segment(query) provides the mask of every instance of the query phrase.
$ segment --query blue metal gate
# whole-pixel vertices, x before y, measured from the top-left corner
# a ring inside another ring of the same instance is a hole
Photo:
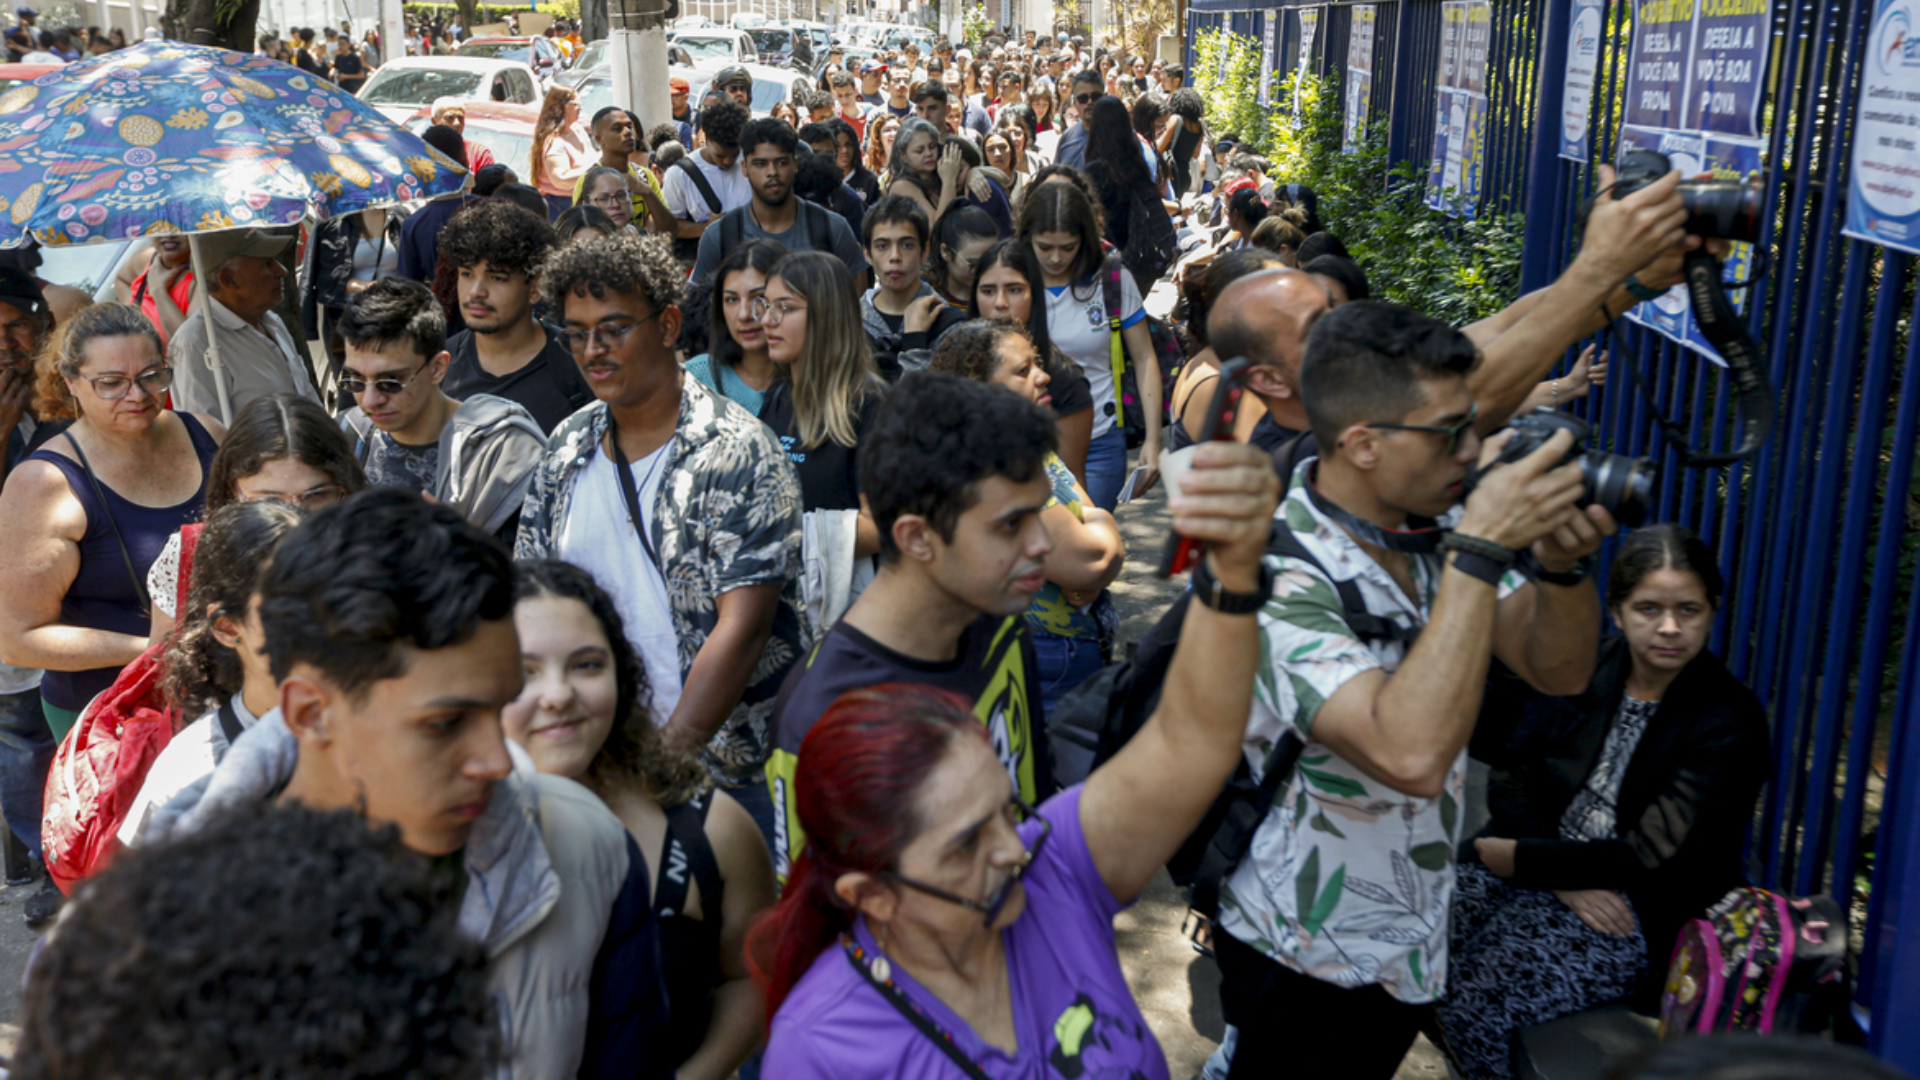
[[[1912,724],[1920,709],[1920,500],[1912,472],[1920,444],[1920,277],[1911,257],[1842,236],[1858,79],[1872,12],[1871,0],[1772,0],[1773,38],[1764,101],[1769,179],[1762,244],[1771,250],[1773,269],[1753,290],[1746,308],[1780,400],[1778,431],[1758,458],[1731,467],[1683,469],[1676,439],[1721,449],[1735,439],[1729,394],[1717,368],[1667,339],[1622,322],[1611,337],[1612,377],[1606,390],[1582,403],[1611,452],[1651,456],[1663,464],[1657,519],[1687,524],[1713,544],[1730,584],[1712,645],[1770,707],[1776,768],[1750,838],[1750,864],[1757,882],[1795,893],[1826,891],[1850,907],[1868,891],[1855,927],[1863,944],[1857,1000],[1875,1052],[1910,1070],[1920,1070],[1920,1027],[1898,1021],[1920,1013],[1920,738]],[[1546,286],[1573,257],[1579,204],[1596,188],[1595,170],[1557,157],[1571,0],[1494,0],[1483,206],[1526,213],[1522,290]],[[1441,0],[1377,3],[1374,121],[1386,120],[1392,161],[1426,162],[1433,146]],[[1297,42],[1294,7],[1319,6],[1322,12],[1314,71],[1337,77],[1344,67],[1350,3],[1309,5],[1298,0],[1193,0],[1187,42],[1226,26],[1251,36],[1271,18],[1285,19],[1282,41]],[[1633,1],[1607,0],[1589,132],[1596,157],[1607,158],[1619,135]]]

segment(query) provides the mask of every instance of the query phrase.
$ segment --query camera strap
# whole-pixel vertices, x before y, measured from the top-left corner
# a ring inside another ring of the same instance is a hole
[[[1408,529],[1392,530],[1358,517],[1326,499],[1317,489],[1314,475],[1309,475],[1306,493],[1317,509],[1363,542],[1385,549],[1408,554],[1436,554],[1449,530],[1438,526],[1431,519],[1408,517]]]

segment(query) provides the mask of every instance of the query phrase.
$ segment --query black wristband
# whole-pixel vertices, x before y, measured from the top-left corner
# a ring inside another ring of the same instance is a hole
[[[1477,552],[1454,548],[1452,554],[1452,565],[1468,575],[1494,586],[1498,587],[1506,568],[1492,559]]]
[[[1570,572],[1556,572],[1548,571],[1543,568],[1536,571],[1533,576],[1534,581],[1564,587],[1576,587],[1584,584],[1588,577],[1585,566],[1581,564]]]
[[[1503,568],[1514,566],[1519,557],[1518,552],[1489,540],[1456,532],[1449,532],[1440,542],[1441,548],[1458,552],[1475,554]]]
[[[1260,565],[1255,591],[1246,593],[1229,591],[1213,576],[1207,559],[1203,555],[1192,573],[1191,584],[1195,597],[1200,603],[1221,614],[1238,615],[1257,613],[1272,596],[1274,580],[1273,570],[1263,561]]]
[[[1649,287],[1640,282],[1636,274],[1628,277],[1623,284],[1627,291],[1637,299],[1643,302],[1653,302],[1665,295],[1666,290],[1656,290]]]

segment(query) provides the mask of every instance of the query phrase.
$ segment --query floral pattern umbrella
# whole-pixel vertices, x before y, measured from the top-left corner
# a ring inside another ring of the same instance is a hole
[[[0,246],[17,246],[28,232],[47,246],[255,226],[282,226],[372,207],[457,193],[467,184],[466,169],[334,85],[264,56],[166,41],[152,41],[76,63],[0,93]]]

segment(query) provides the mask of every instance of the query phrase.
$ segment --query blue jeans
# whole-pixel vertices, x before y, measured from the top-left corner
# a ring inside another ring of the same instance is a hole
[[[1110,512],[1116,509],[1119,493],[1124,485],[1128,471],[1127,451],[1124,431],[1116,425],[1104,435],[1093,438],[1089,446],[1086,465],[1086,484],[1089,495],[1095,505]]]
[[[769,852],[775,850],[775,812],[770,790],[765,779],[737,787],[722,787],[725,791],[745,808],[763,833]]]
[[[1036,651],[1038,677],[1043,699],[1043,717],[1052,717],[1060,700],[1104,667],[1098,638],[1064,637],[1030,627],[1029,632]]]
[[[16,694],[0,695],[0,811],[8,827],[36,859],[41,856],[41,827],[44,793],[48,770],[57,745],[44,715],[39,691],[35,689]]]

